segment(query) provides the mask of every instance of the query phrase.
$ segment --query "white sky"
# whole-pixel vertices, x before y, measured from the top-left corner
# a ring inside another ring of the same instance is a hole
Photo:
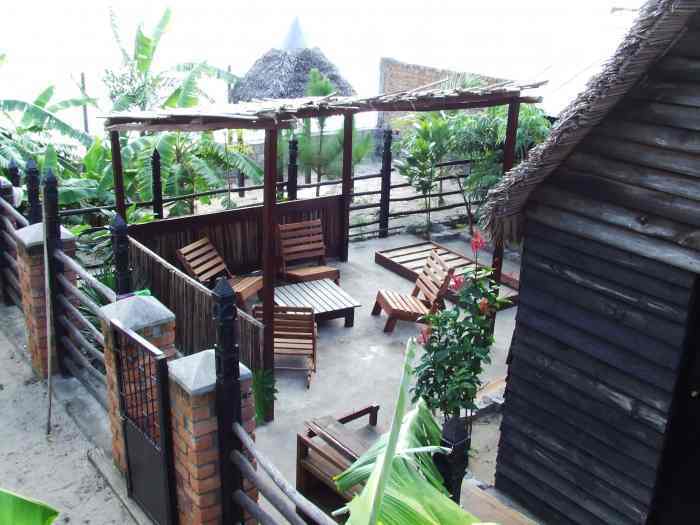
[[[109,109],[100,80],[104,69],[120,65],[120,55],[109,28],[109,4],[113,6],[120,20],[123,42],[131,49],[135,27],[142,21],[148,35],[167,5],[173,9],[172,22],[155,58],[156,69],[163,69],[180,62],[205,60],[219,67],[231,66],[234,73],[242,75],[268,48],[280,47],[294,16],[299,16],[308,44],[320,47],[360,94],[375,94],[378,89],[378,63],[382,56],[425,65],[524,80],[550,79],[552,86],[543,92],[549,103],[559,108],[585,81],[602,59],[610,55],[634,17],[629,11],[611,15],[612,7],[638,8],[642,0],[495,0],[488,2],[469,0],[435,0],[431,2],[408,0],[356,0],[350,3],[314,0],[300,1],[201,0],[141,1],[74,0],[67,2],[32,0],[6,0],[0,25],[0,52],[7,52],[8,62],[0,68],[0,98],[32,99],[51,82],[57,86],[57,98],[76,96],[75,82],[82,71],[86,74],[89,93],[100,97],[103,110]],[[78,110],[63,117],[77,125],[81,122]],[[213,96],[224,97],[225,87],[216,83]],[[92,132],[100,124],[93,119]]]

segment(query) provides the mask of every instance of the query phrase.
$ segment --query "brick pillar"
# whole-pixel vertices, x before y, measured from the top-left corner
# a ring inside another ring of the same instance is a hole
[[[121,325],[136,332],[164,352],[168,359],[174,357],[176,352],[174,345],[175,337],[175,317],[173,313],[152,296],[130,296],[100,308],[107,318],[119,321]],[[116,364],[113,335],[106,322],[102,322],[102,329],[105,339],[105,346],[104,351],[106,375],[108,411],[112,436],[112,450],[114,463],[122,473],[126,473],[127,469],[122,423],[120,414]]]
[[[18,272],[21,291],[22,307],[24,314],[27,336],[27,347],[35,373],[41,377],[47,377],[47,368],[48,354],[46,332],[46,302],[44,252],[43,237],[43,223],[36,223],[16,231]],[[63,244],[63,251],[71,257],[75,254],[75,237],[67,230],[61,227],[61,237]],[[65,276],[72,283],[76,283],[76,275],[71,272],[65,272]],[[55,352],[52,356],[54,374],[58,371],[57,357]]]
[[[216,381],[214,349],[201,352],[169,362],[170,376],[170,388],[173,440],[179,520],[180,525],[206,525],[219,523],[221,514],[221,486],[219,474],[218,424],[216,414]],[[252,374],[248,368],[240,364],[242,407],[242,422],[246,430],[254,439],[255,419],[252,391]],[[250,497],[257,501],[257,490],[244,478],[244,488]],[[255,521],[247,518],[246,523]]]

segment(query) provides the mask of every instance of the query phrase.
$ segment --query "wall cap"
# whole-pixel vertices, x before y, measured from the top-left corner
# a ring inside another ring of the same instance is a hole
[[[213,349],[209,349],[168,362],[169,373],[170,379],[174,381],[186,391],[190,396],[197,396],[206,394],[214,391],[216,384],[216,376],[215,353]],[[244,381],[252,378],[252,372],[243,364],[239,362],[240,380]]]
[[[15,236],[18,241],[24,248],[28,250],[37,246],[43,245],[44,239],[43,223],[37,223],[19,229],[15,231]],[[61,237],[62,241],[74,241],[76,238],[71,232],[62,226],[60,228]]]
[[[168,322],[175,321],[175,315],[159,301],[155,298],[151,296],[130,296],[125,298],[101,307],[101,310],[108,319],[114,319],[118,321],[125,327],[134,331],[138,331],[148,327],[154,327]]]

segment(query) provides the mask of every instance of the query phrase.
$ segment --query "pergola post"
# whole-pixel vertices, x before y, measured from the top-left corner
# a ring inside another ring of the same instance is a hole
[[[344,115],[343,142],[342,177],[343,213],[343,234],[340,258],[345,263],[348,259],[349,235],[349,220],[350,204],[352,200],[353,184],[352,162],[353,140],[353,114],[349,113]]]
[[[118,131],[110,131],[110,137],[112,161],[115,196],[116,211],[125,221],[127,220],[124,183],[121,150]]]
[[[515,160],[515,156],[518,120],[520,103],[517,99],[509,102],[508,111],[508,116],[503,158],[503,174],[507,172],[513,167]],[[494,249],[493,256],[491,265],[494,271],[493,276],[494,281],[499,284],[501,279],[504,250],[504,240],[501,232],[493,239]]]
[[[263,271],[263,319],[264,327],[263,350],[263,368],[266,372],[274,373],[274,349],[273,340],[274,328],[273,323],[274,293],[276,266],[277,259],[275,255],[274,246],[275,215],[277,180],[277,129],[267,129],[265,133],[264,154],[264,182],[262,259]],[[272,402],[265,417],[268,422],[274,418],[274,407]]]

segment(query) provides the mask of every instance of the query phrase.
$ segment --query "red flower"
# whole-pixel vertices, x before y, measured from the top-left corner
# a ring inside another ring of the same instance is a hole
[[[464,277],[460,275],[452,278],[451,284],[450,287],[454,292],[458,291],[464,284]]]
[[[471,241],[471,245],[472,251],[476,256],[479,251],[485,247],[486,243],[485,240],[477,229],[472,237]]]
[[[488,298],[482,298],[479,303],[479,309],[481,313],[485,315],[489,312],[489,303],[487,299]]]
[[[419,334],[416,339],[419,345],[424,345],[428,342],[430,335],[430,331],[428,327],[423,327],[425,328],[422,328]]]

